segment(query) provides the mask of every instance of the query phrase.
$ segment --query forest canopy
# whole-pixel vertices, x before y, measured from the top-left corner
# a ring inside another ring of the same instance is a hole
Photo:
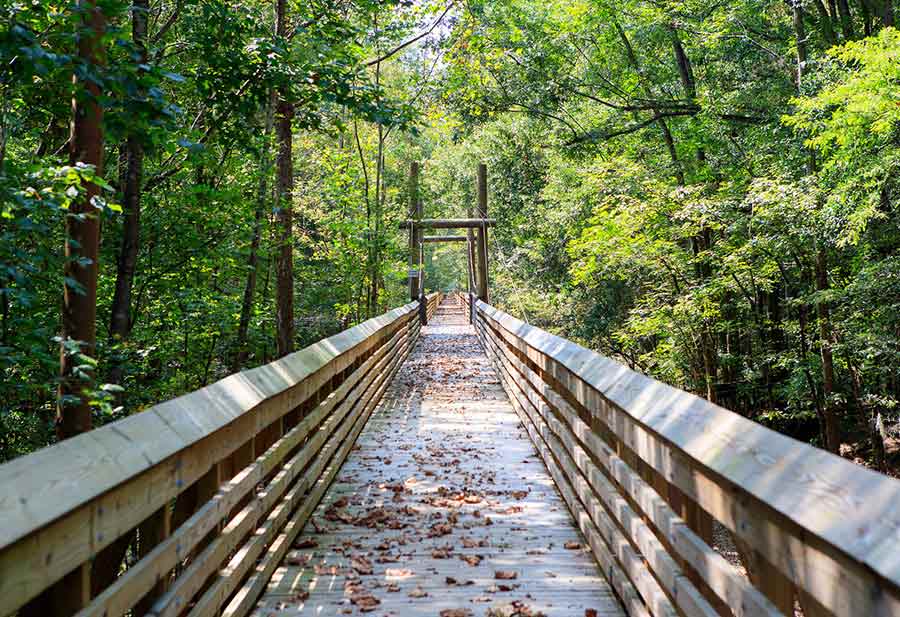
[[[490,216],[497,219],[490,246],[492,303],[526,320],[781,431],[889,472],[900,434],[900,41],[892,0],[735,0],[731,2],[608,0],[88,0],[4,2],[0,40],[0,458],[6,460],[271,360],[407,301],[407,235],[397,225],[409,215],[411,163],[421,164],[420,192],[426,216],[466,217],[475,202],[475,167],[487,164]],[[426,289],[466,289],[466,252],[454,245],[427,245]]]

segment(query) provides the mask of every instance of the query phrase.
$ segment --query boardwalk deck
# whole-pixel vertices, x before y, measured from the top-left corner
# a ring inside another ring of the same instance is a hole
[[[580,537],[565,506],[505,394],[471,327],[467,325],[463,308],[446,303],[422,334],[414,351],[399,372],[339,474],[283,564],[276,571],[254,613],[255,617],[361,614],[408,616],[415,615],[510,615],[513,602],[520,602],[537,615],[576,617],[595,614],[601,617],[625,615]]]

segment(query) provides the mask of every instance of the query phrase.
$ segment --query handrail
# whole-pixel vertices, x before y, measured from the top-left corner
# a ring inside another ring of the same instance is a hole
[[[190,602],[198,601],[190,614],[246,614],[246,601],[234,612],[225,603],[247,589],[260,554],[270,561],[291,545],[285,534],[296,535],[330,481],[393,375],[414,344],[419,330],[417,302],[412,302],[266,365],[227,377],[206,387],[0,466],[0,614],[80,615],[181,615]],[[116,578],[125,550],[135,537],[139,560]],[[113,564],[111,581],[90,576],[104,559]],[[433,311],[441,295],[429,294],[427,305]]]
[[[698,397],[649,378],[581,346],[527,324],[481,301],[475,302],[475,326],[481,342],[499,370],[503,384],[581,528],[630,615],[747,616],[793,616],[797,600],[807,617],[885,617],[900,613],[900,482],[768,429]],[[712,548],[714,520],[728,531],[749,573],[749,580]]]

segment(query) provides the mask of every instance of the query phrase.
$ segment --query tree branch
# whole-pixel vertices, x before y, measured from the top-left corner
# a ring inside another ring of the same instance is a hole
[[[454,5],[452,1],[429,29],[395,47],[379,57],[366,63],[365,66],[369,67],[380,63],[390,58],[412,44],[431,34],[442,21]]]

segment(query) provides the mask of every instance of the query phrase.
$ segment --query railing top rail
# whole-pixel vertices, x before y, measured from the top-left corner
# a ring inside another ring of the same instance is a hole
[[[268,399],[285,394],[292,388],[397,319],[417,310],[418,302],[411,302],[266,365],[234,374],[203,388],[154,406],[142,412],[0,465],[0,549],[7,547],[50,523],[87,504],[108,491],[153,468],[172,456],[227,426]]]
[[[509,333],[569,372],[580,383],[568,384],[580,400],[594,400],[621,410],[634,422],[673,447],[673,451],[685,457],[689,468],[702,469],[706,478],[714,478],[735,493],[739,499],[753,498],[799,527],[790,534],[809,544],[817,538],[832,548],[826,551],[867,567],[897,590],[900,583],[900,482],[779,433],[689,393],[647,377],[582,346],[529,325],[479,300],[476,309]],[[815,570],[832,569],[835,564],[811,562],[792,545],[778,548],[807,571],[800,576],[815,576]],[[751,520],[745,523],[754,526],[759,537],[770,543],[774,538],[764,522]],[[703,491],[703,478],[691,476],[690,481],[697,484],[697,491]],[[667,461],[673,474],[678,461]]]

